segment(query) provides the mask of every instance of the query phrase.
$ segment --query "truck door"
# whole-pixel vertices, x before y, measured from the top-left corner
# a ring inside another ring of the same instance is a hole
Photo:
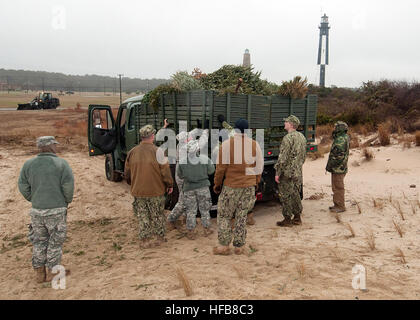
[[[89,105],[88,112],[88,133],[89,155],[93,156],[111,153],[115,149],[117,140],[114,120],[112,112],[111,107],[106,105]]]
[[[140,102],[136,104],[132,105],[127,109],[128,118],[125,137],[126,137],[126,148],[127,152],[129,151],[138,144],[138,138],[137,133],[138,130],[136,124],[137,110],[140,106]]]

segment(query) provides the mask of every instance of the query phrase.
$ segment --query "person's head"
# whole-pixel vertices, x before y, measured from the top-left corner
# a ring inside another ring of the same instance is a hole
[[[234,128],[239,130],[242,133],[244,133],[245,130],[249,128],[249,125],[247,120],[240,118],[242,119],[238,119],[235,123],[235,127]]]
[[[284,121],[284,127],[287,132],[290,132],[295,130],[299,127],[300,123],[300,121],[296,116],[292,115],[291,115],[288,117],[283,119]]]
[[[343,122],[344,121],[339,121],[335,123],[334,130],[335,133],[344,132],[345,134],[348,130],[348,126],[347,123]]]
[[[147,142],[153,142],[155,138],[155,135],[156,131],[152,125],[148,124],[139,129],[140,136],[142,141]]]
[[[57,151],[56,145],[59,144],[55,139],[53,136],[42,136],[37,138],[36,143],[40,153],[45,153],[47,152],[52,153],[56,153]]]

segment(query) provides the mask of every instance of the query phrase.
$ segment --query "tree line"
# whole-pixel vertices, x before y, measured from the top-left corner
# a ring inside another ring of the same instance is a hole
[[[30,90],[37,91],[43,90],[48,91],[61,91],[84,92],[119,92],[119,80],[118,76],[114,77],[95,75],[68,75],[61,73],[38,71],[14,70],[0,69],[0,90],[5,91],[26,91]],[[167,83],[168,79],[155,79],[157,78],[147,79],[122,77],[122,92],[132,93],[136,92],[143,93],[153,89],[161,84]]]

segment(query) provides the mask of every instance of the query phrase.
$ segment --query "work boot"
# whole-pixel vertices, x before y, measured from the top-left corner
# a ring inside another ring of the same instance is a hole
[[[283,221],[279,221],[277,222],[277,226],[284,227],[289,227],[293,226],[293,225],[292,221],[290,217],[285,217]]]
[[[157,247],[166,242],[167,242],[167,239],[163,236],[157,236],[157,239],[153,241],[152,245],[153,247]]]
[[[300,213],[297,214],[296,213],[292,220],[292,223],[295,225],[300,226],[302,223],[302,219],[300,217]]]
[[[229,246],[221,246],[217,247],[214,247],[213,250],[213,254],[216,255],[230,255],[231,253]]]
[[[332,209],[329,211],[336,213],[341,213],[347,211],[345,210],[347,209],[343,208],[336,207]]]
[[[292,222],[295,225],[301,225],[302,223],[301,219],[301,215],[299,214],[295,214],[293,219]]]
[[[208,228],[204,228],[204,236],[208,236],[214,233],[214,232],[209,226]]]
[[[236,255],[240,255],[243,254],[244,250],[243,247],[236,247],[235,246],[234,251]]]
[[[55,276],[59,275],[59,271],[55,273],[52,272],[52,269],[47,268],[46,271],[45,283],[46,282],[51,282]],[[71,275],[70,274],[70,270],[67,270],[66,268],[65,272],[65,276]]]
[[[37,283],[41,283],[45,282],[46,274],[46,270],[44,265],[43,267],[35,268],[34,269]]]
[[[253,212],[252,212],[248,214],[247,217],[247,225],[255,225],[255,221],[254,219]]]
[[[195,240],[197,238],[197,234],[196,234],[195,230],[188,230],[186,236],[187,238],[191,240]]]
[[[168,232],[173,230],[176,229],[176,226],[175,222],[169,221],[167,223],[167,230]]]

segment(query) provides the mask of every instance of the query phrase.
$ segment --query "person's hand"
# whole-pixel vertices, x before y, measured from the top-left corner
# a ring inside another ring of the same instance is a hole
[[[167,128],[169,125],[169,123],[167,119],[165,117],[164,121],[164,125],[163,128]]]
[[[279,176],[275,176],[275,179],[276,183],[279,183]]]
[[[213,190],[216,194],[220,194],[221,192],[221,186],[216,186],[216,184],[213,188]]]
[[[167,192],[168,196],[170,194],[172,194],[173,190],[172,186],[171,188],[167,188]]]

